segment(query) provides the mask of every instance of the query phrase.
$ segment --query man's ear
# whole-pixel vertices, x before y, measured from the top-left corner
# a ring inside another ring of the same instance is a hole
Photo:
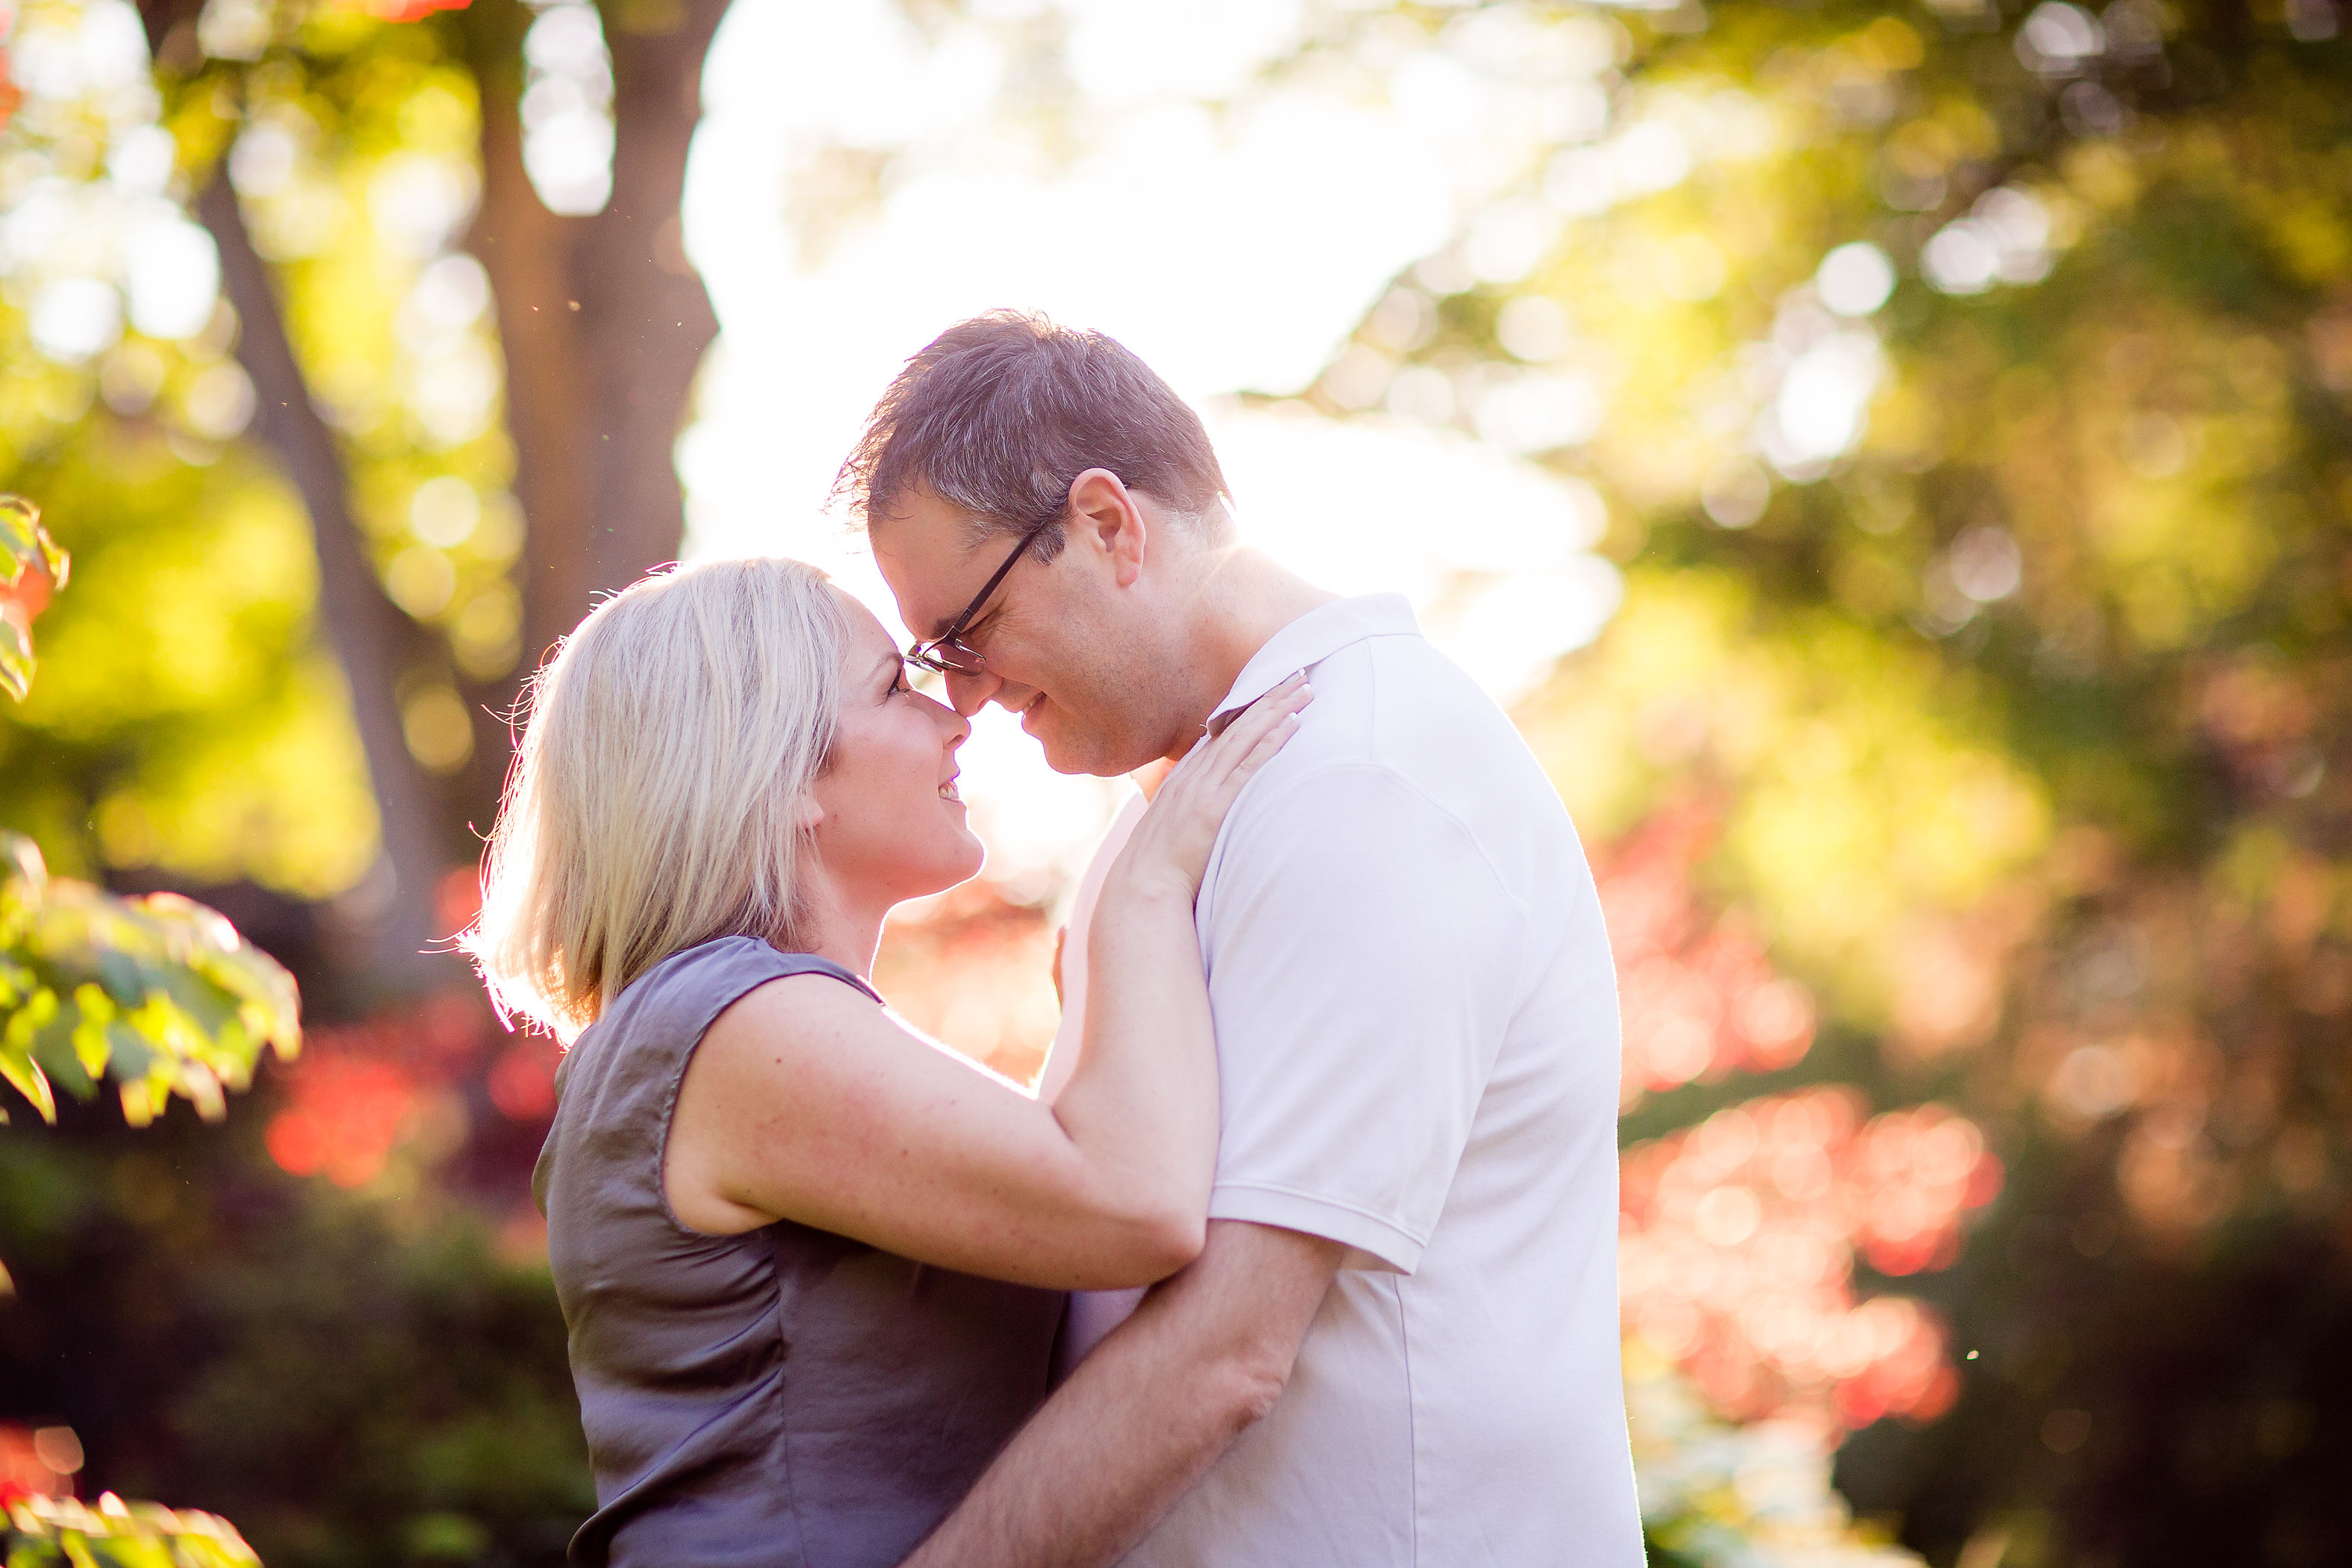
[[[1118,476],[1098,467],[1083,471],[1072,482],[1068,497],[1073,523],[1110,563],[1118,587],[1131,587],[1139,578],[1149,543],[1149,529],[1140,506]]]

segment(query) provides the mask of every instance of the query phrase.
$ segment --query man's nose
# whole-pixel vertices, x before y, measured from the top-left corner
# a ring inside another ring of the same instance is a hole
[[[967,720],[971,719],[1003,684],[1001,678],[991,673],[963,674],[950,671],[944,677],[950,705],[959,715]]]

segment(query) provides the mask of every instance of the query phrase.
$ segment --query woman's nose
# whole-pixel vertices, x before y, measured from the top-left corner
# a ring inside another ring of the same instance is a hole
[[[926,695],[923,700],[932,711],[933,717],[944,733],[946,749],[950,752],[957,751],[970,735],[971,726],[968,717]]]

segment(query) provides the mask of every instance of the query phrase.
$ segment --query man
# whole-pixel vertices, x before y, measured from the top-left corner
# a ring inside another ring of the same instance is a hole
[[[878,405],[842,477],[919,649],[967,715],[992,700],[1016,713],[1058,772],[1118,775],[1176,755],[1300,668],[1318,693],[1297,734],[1232,808],[1195,909],[1218,1035],[1223,1131],[1205,1251],[1094,1348],[909,1563],[1225,1565],[1631,1568],[1643,1560],[1624,1421],[1615,1276],[1618,1028],[1613,973],[1591,877],[1558,798],[1499,710],[1423,640],[1401,597],[1336,600],[1234,542],[1223,477],[1199,418],[1134,355],[1104,336],[1001,311],[954,326],[909,362]]]

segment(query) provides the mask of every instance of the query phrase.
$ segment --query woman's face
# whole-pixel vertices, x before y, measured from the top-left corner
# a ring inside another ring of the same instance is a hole
[[[942,890],[975,876],[984,860],[984,848],[965,823],[965,807],[956,791],[957,751],[969,733],[969,724],[950,709],[909,687],[898,652],[872,614],[844,595],[850,623],[834,752],[811,794],[822,815],[814,830],[818,858],[843,895],[860,903],[893,904]]]

